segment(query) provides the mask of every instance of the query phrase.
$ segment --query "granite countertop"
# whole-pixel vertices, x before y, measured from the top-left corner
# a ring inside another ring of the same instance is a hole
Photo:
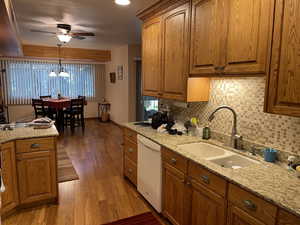
[[[14,128],[13,130],[0,131],[0,144],[2,144],[11,141],[22,139],[39,138],[44,137],[48,137],[59,136],[59,134],[55,126],[54,125],[50,128],[46,129],[35,129],[32,127],[25,127],[23,126]]]
[[[224,178],[230,182],[236,184],[249,191],[278,206],[300,217],[300,179],[296,177],[294,173],[289,171],[278,165],[273,163],[267,163],[260,158],[247,155],[248,154],[242,151],[242,154],[260,161],[260,163],[238,169],[230,169],[222,167],[181,149],[177,146],[179,145],[197,142],[207,142],[227,149],[234,152],[241,153],[241,152],[222,145],[222,143],[215,141],[205,141],[198,137],[193,137],[184,135],[182,136],[173,136],[166,134],[159,133],[155,130],[149,127],[144,127],[135,125],[132,123],[125,123],[124,126],[135,131],[140,134],[169,149],[174,151],[187,158],[203,166],[214,173]]]

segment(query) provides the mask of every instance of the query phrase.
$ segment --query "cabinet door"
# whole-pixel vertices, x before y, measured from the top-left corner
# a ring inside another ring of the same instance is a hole
[[[274,0],[226,0],[225,6],[227,10],[224,18],[225,26],[227,26],[227,38],[223,40],[225,45],[220,48],[225,52],[221,53],[226,57],[222,59],[221,65],[223,66],[224,74],[266,74],[269,67],[269,61],[271,46],[271,39],[273,23]]]
[[[229,210],[228,215],[228,225],[265,225],[263,222],[259,221],[245,212],[239,208],[233,205],[232,205],[227,209]]]
[[[3,215],[7,213],[13,209],[18,205],[19,199],[18,200],[17,179],[16,166],[15,157],[15,151],[14,142],[10,142],[10,143],[3,144],[1,148],[1,162],[2,168],[1,175],[3,176],[3,180],[5,187],[5,192],[1,193],[1,215]]]
[[[300,46],[299,38],[300,38],[300,0],[278,0],[276,3],[273,44],[271,64],[271,68],[267,84],[266,108],[267,112],[285,115],[296,116],[300,116],[300,65],[299,67],[300,56],[299,52]]]
[[[218,31],[220,28],[218,20],[218,16],[221,14],[218,9],[218,5],[220,0],[192,0],[192,5],[191,36],[190,59],[190,73],[200,75],[215,74],[216,72],[215,68],[219,65],[220,55],[220,35],[223,33]]]
[[[300,223],[300,217],[297,217],[283,210],[280,210],[279,213],[278,217],[278,221],[277,225],[299,225]]]
[[[225,199],[217,194],[208,189],[201,185],[194,182],[192,182],[191,201],[190,214],[190,223],[188,224],[195,225],[226,225],[225,212],[226,205],[225,203]]]
[[[18,172],[19,186],[20,200],[21,204],[25,204],[44,200],[53,199],[57,197],[57,182],[56,169],[55,150],[51,151],[40,152],[28,153],[17,154],[17,166]]]
[[[143,95],[148,96],[152,96],[157,97],[161,95],[161,37],[162,39],[161,32],[161,18],[156,18],[152,20],[147,22],[143,25],[142,34],[142,69],[143,91]]]
[[[172,99],[182,100],[186,100],[187,79],[188,75],[188,65],[189,29],[189,4],[185,4],[169,12],[163,16],[163,47],[162,45],[163,52],[162,56],[163,58],[162,62],[163,92],[163,98]]]
[[[163,215],[169,219],[174,225],[180,225],[184,224],[184,211],[185,205],[184,207],[185,199],[185,177],[183,173],[165,163],[164,162],[163,171]]]

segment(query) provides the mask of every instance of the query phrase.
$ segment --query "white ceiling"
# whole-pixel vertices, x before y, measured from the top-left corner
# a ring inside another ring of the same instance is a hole
[[[89,37],[84,40],[77,40],[73,39],[66,45],[69,47],[97,49],[109,49],[113,46],[125,44],[129,44],[140,43],[140,22],[135,16],[137,11],[157,1],[158,0],[131,0],[132,4],[128,6],[119,6],[115,4],[113,0],[13,0],[21,38],[23,44],[29,44],[55,46],[58,42],[55,36],[50,34],[36,33],[29,32],[33,29],[57,32],[56,23],[67,23],[72,25],[72,31],[86,31],[95,33],[97,37]]]

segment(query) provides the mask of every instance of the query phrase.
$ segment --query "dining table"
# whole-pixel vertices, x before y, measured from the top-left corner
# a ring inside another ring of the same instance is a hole
[[[68,108],[71,106],[71,102],[72,98],[64,97],[64,98],[57,99],[59,98],[46,98],[42,99],[44,103],[44,107],[45,106],[52,109],[57,112],[56,124],[57,128],[59,131],[64,129],[64,109]],[[86,102],[85,100],[84,105],[87,105],[87,101]]]

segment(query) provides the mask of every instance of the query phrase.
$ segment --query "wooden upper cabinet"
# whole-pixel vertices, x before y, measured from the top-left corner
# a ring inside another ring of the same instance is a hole
[[[189,4],[187,3],[167,13],[163,17],[163,33],[163,43],[162,47],[163,51],[162,56],[162,73],[163,89],[162,87],[163,98],[182,100],[186,100],[186,95],[188,72],[188,60],[189,38]]]
[[[215,74],[216,72],[215,68],[219,65],[220,55],[219,39],[220,33],[218,33],[219,27],[218,17],[219,13],[218,6],[220,0],[193,0],[192,3],[191,35],[190,58],[190,73],[200,75]]]
[[[273,23],[274,0],[226,0],[224,6],[226,10],[223,22],[226,27],[227,32],[226,37],[222,40],[223,44],[221,46],[222,52],[221,67],[225,74],[238,74],[236,75],[245,74],[266,74],[269,67],[269,61],[271,46],[271,39]],[[220,35],[224,35],[222,32]]]
[[[143,26],[142,37],[143,41],[142,46],[142,55],[143,61],[142,59],[143,89],[143,95],[148,96],[152,96],[157,97],[161,95],[161,37],[162,39],[161,32],[161,18],[159,17],[146,22]]]
[[[272,113],[294,116],[300,116],[300,53],[299,55],[300,44],[299,40],[300,36],[300,0],[276,0],[274,29],[273,44],[271,63],[271,68],[267,83],[266,102],[266,111]]]
[[[1,148],[1,159],[2,171],[1,171],[3,178],[5,189],[4,193],[1,193],[1,215],[4,215],[16,207],[19,203],[17,186],[17,174],[16,170],[15,151],[14,142],[8,142],[10,143],[3,144]]]

